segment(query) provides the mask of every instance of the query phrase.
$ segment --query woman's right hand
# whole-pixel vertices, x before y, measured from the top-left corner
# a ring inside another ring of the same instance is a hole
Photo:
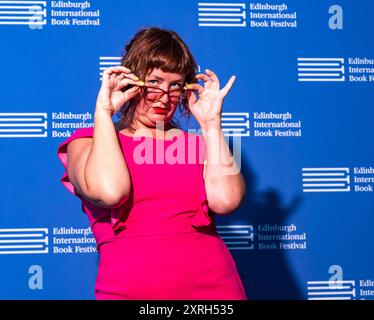
[[[140,92],[140,86],[144,85],[144,81],[139,81],[139,78],[131,72],[131,70],[125,67],[121,66],[117,66],[115,67],[111,67],[107,69],[103,72],[102,80],[102,84],[98,94],[96,105],[96,110],[101,109],[108,111],[112,115],[121,107],[127,102],[134,97]],[[134,85],[125,91],[120,91],[125,87],[129,85]]]

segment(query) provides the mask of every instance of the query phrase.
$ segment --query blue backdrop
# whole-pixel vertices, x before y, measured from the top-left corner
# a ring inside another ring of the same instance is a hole
[[[305,0],[212,2],[184,1],[109,1],[0,1],[1,70],[0,157],[1,174],[0,267],[1,274],[0,299],[92,299],[98,259],[92,234],[78,198],[72,196],[60,183],[64,169],[56,154],[58,145],[78,128],[92,125],[97,93],[100,87],[100,74],[106,67],[118,64],[125,44],[143,27],[155,26],[176,30],[190,47],[202,72],[208,67],[217,73],[224,85],[233,73],[237,79],[224,104],[223,125],[228,141],[241,138],[241,167],[247,183],[246,199],[241,208],[231,215],[217,218],[218,229],[235,259],[249,299],[374,299],[374,265],[373,261],[374,185],[373,140],[374,56],[372,16],[374,4],[371,0],[309,1]],[[181,120],[184,128],[196,128],[194,119],[187,122]]]

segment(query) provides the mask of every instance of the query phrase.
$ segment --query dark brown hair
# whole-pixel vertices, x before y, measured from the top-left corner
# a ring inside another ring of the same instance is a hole
[[[177,33],[173,31],[154,27],[139,30],[126,46],[122,56],[121,65],[128,68],[143,81],[146,75],[156,68],[160,69],[164,72],[170,72],[185,75],[185,83],[196,83],[195,75],[197,71],[197,66],[195,60],[187,46]],[[128,128],[133,131],[132,125],[136,106],[143,97],[140,93],[124,105],[116,113],[120,120],[124,122],[124,127]],[[190,117],[191,113],[188,107],[188,102],[187,97],[183,97],[178,107],[184,117]],[[173,127],[179,127],[174,118],[168,123]]]

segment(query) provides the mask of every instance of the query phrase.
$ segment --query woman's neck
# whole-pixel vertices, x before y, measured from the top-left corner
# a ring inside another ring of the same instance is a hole
[[[165,137],[166,134],[172,129],[179,129],[169,124],[171,123],[168,123],[164,126],[159,124],[154,127],[149,127],[143,124],[138,121],[134,123],[130,128],[130,126],[126,127],[123,121],[119,121],[115,123],[116,130],[126,134],[126,135],[133,136],[137,131],[138,133],[142,131],[147,133],[147,135],[151,135],[155,138],[156,137]]]

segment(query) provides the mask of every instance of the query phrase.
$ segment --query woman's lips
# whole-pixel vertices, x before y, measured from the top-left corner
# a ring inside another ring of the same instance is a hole
[[[164,108],[154,107],[153,108],[154,113],[161,114],[167,114],[168,112],[168,110]]]

